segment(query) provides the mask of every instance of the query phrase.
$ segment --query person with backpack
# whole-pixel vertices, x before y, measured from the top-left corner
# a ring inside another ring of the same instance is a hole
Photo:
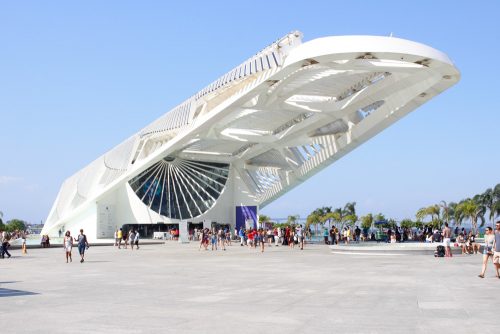
[[[12,255],[8,252],[8,248],[10,247],[9,239],[10,241],[10,234],[5,231],[3,231],[2,234],[2,240],[1,242],[2,250],[0,254],[1,256],[1,258],[5,258],[5,255],[9,256],[7,257],[10,258],[11,256]]]
[[[77,242],[78,242],[78,250],[81,257],[81,258],[80,262],[83,263],[84,261],[84,255],[86,248],[87,250],[89,246],[86,235],[84,234],[83,233],[83,229],[80,229],[80,233],[77,238],[73,239]]]

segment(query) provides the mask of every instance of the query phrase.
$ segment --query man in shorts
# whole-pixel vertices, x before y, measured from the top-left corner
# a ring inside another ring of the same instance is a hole
[[[449,227],[447,222],[445,222],[445,227],[444,227],[442,232],[443,236],[443,245],[445,248],[445,257],[452,257],[451,246],[450,247],[451,239],[451,230]]]
[[[85,250],[88,249],[89,246],[86,235],[83,233],[83,229],[80,229],[80,233],[77,238],[74,238],[74,240],[78,242],[78,250],[81,257],[80,263],[82,263],[84,262],[84,258]]]
[[[496,221],[496,228],[494,233],[495,239],[493,248],[494,252],[493,257],[493,262],[495,266],[496,270],[496,274],[497,278],[500,278],[500,221]]]
[[[304,239],[303,230],[300,224],[295,230],[295,232],[297,236],[299,245],[301,250],[303,250],[304,244]]]

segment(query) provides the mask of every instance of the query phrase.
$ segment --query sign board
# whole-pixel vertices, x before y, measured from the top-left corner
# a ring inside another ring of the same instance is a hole
[[[96,232],[97,238],[113,238],[116,226],[113,217],[113,206],[109,205],[102,204],[98,203],[97,206],[97,219]]]
[[[189,239],[188,222],[186,221],[180,221],[179,224],[179,240],[178,238],[179,243],[189,243]]]

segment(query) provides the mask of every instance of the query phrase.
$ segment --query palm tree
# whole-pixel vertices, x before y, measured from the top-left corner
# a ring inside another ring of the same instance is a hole
[[[328,223],[328,228],[331,228],[332,222],[336,222],[339,220],[338,216],[336,212],[327,212],[327,213],[320,217],[321,223],[323,224]]]
[[[356,207],[356,202],[350,202],[346,203],[343,210],[345,216],[346,215],[354,215],[356,214],[355,205]]]
[[[380,213],[379,212],[376,216],[375,214],[374,221],[377,222],[382,221],[386,221],[385,215],[384,215]]]
[[[415,214],[417,220],[421,221],[425,219],[428,214],[427,209],[428,208],[424,207],[422,208],[421,208],[417,211],[416,216]]]
[[[311,214],[315,215],[317,219],[316,219],[314,224],[316,227],[316,235],[318,234],[318,230],[319,224],[323,224],[327,221],[330,226],[331,220],[329,216],[328,216],[331,212],[331,207],[322,207],[314,210]]]
[[[266,215],[261,214],[260,216],[259,214],[259,219],[258,217],[260,227],[264,228],[264,225],[265,223],[270,221],[270,217]]]
[[[317,213],[313,212],[314,213],[309,214],[307,218],[306,219],[306,229],[308,229],[311,225],[315,225],[316,227],[316,236],[318,233],[318,224],[322,222],[321,221],[320,217]]]
[[[450,202],[448,205],[448,218],[453,220],[454,224],[457,225],[457,222],[455,218],[455,214],[457,205],[458,204],[454,202]]]
[[[486,213],[486,208],[478,202],[479,199],[476,194],[475,199],[477,200],[471,199],[467,199],[460,202],[457,207],[458,216],[460,223],[466,219],[470,219],[474,233],[477,233],[477,224],[478,220],[481,220],[481,226],[483,226],[485,221],[484,217],[485,211]]]
[[[363,229],[367,229],[371,228],[374,221],[374,218],[372,214],[370,213],[366,215],[361,217],[361,226]]]
[[[433,205],[419,209],[416,214],[416,218],[420,221],[425,219],[428,216],[430,216],[431,221],[436,227],[440,228],[441,223],[440,214],[440,206],[436,204],[437,205]]]
[[[433,221],[440,221],[440,206],[437,204],[433,205],[432,205],[427,208],[428,209],[428,213]]]
[[[445,220],[446,223],[449,223],[449,206],[448,206],[446,201],[442,200],[439,204],[439,205],[442,209],[442,216]]]
[[[492,194],[493,192],[493,204],[491,208],[490,209],[490,217],[491,221],[494,221],[496,216],[500,216],[500,184],[497,184],[493,189]]]
[[[290,225],[295,225],[296,221],[300,219],[300,216],[298,215],[289,215],[287,219],[287,223]]]
[[[354,226],[358,220],[358,216],[355,214],[347,214],[349,215],[345,215],[342,219],[343,223],[344,223],[350,226]]]
[[[500,214],[500,184],[498,184],[493,188],[488,188],[484,193],[480,195],[481,200],[481,204],[487,208],[489,212],[489,219],[492,225],[493,225],[496,215]]]

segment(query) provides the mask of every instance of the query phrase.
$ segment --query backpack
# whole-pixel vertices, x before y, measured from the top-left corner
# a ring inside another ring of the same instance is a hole
[[[445,250],[444,246],[440,245],[438,246],[437,246],[434,256],[437,257],[444,257],[445,255]]]

